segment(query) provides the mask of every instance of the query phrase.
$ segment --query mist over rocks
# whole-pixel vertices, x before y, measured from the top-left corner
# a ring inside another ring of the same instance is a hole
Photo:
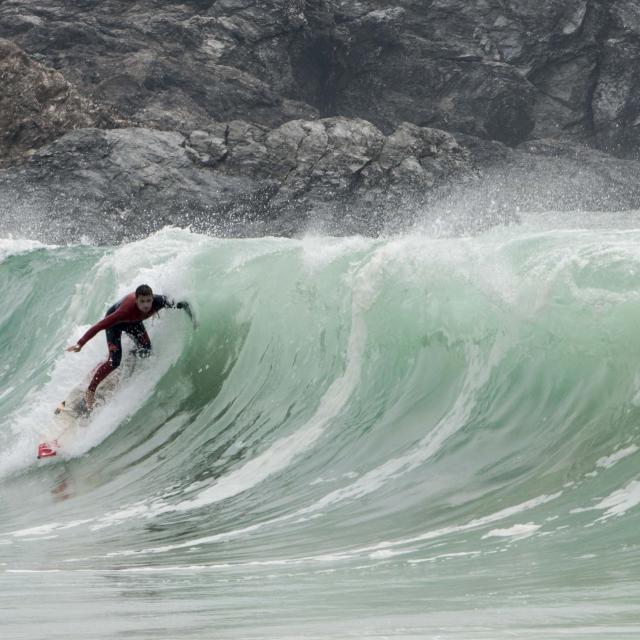
[[[466,230],[518,219],[518,210],[639,209],[640,89],[640,13],[633,0],[541,0],[537,2],[486,0],[470,3],[459,0],[274,0],[96,1],[4,0],[0,10],[0,166],[0,231],[56,239],[114,242],[143,235],[170,223],[226,235],[297,234],[311,228],[336,233],[374,234],[403,227],[424,218],[458,217]]]
[[[580,143],[550,138],[523,143],[514,149],[459,135],[459,143],[469,145],[468,149],[476,164],[481,167],[479,179],[465,185],[457,185],[439,198],[425,214],[426,219],[449,220],[448,229],[460,233],[483,229],[493,224],[502,224],[519,221],[523,213],[545,212],[561,220],[563,213],[578,212],[586,219],[585,212],[636,212],[640,202],[640,162],[612,157],[606,153],[593,150]]]

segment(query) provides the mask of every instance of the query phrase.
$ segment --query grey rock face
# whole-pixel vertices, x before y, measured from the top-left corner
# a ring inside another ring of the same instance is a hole
[[[430,217],[462,215],[463,225],[474,227],[517,219],[519,209],[639,208],[638,162],[618,160],[588,148],[594,145],[625,158],[639,157],[640,123],[640,11],[632,0],[478,0],[396,0],[392,4],[378,0],[190,0],[183,2],[92,0],[67,1],[6,0],[0,3],[0,36],[11,40],[0,41],[0,164],[23,163],[0,171],[0,230],[62,241],[85,237],[104,243],[140,236],[170,223],[228,235],[295,234],[313,226],[337,233],[377,233]]]
[[[609,16],[604,29],[598,81],[593,96],[593,121],[598,143],[605,149],[622,156],[640,158],[640,5],[632,0],[621,0],[611,4]]]
[[[358,231],[371,233],[373,224],[384,224],[384,219],[374,221],[371,211],[377,200],[387,203],[413,192],[417,199],[429,191],[424,187],[444,184],[456,175],[473,175],[476,169],[468,153],[447,133],[406,124],[387,138],[370,123],[340,117],[317,121],[292,121],[272,130],[237,121],[217,125],[206,131],[196,130],[188,136],[139,128],[114,130],[83,129],[68,134],[34,154],[28,162],[0,173],[0,219],[5,233],[38,229],[41,236],[57,242],[85,237],[102,243],[140,237],[167,224],[189,225],[197,229],[231,235],[251,233],[299,233],[312,223],[313,210],[332,211],[321,221],[339,225],[347,207],[364,208]]]
[[[209,221],[210,230],[224,232],[223,225],[235,219],[261,212],[260,200],[270,187],[248,178],[224,176],[195,165],[183,145],[184,137],[178,133],[136,128],[105,131],[96,129],[83,129],[70,133],[35,153],[29,161],[16,167],[0,172],[0,222],[4,233],[22,233],[56,242],[76,241],[83,239],[105,243],[116,243],[124,239],[138,238],[169,224],[201,226],[203,220]]]
[[[460,168],[469,169],[468,157],[452,136],[444,132],[404,123],[389,137],[385,137],[377,128],[367,121],[338,117],[312,121],[298,120],[290,121],[272,130],[238,121],[214,125],[207,130],[194,131],[188,136],[186,143],[193,159],[207,166],[213,166],[227,175],[248,174],[261,178],[277,180],[281,185],[279,191],[294,196],[309,192],[317,182],[325,189],[334,188],[338,193],[359,186],[370,186],[369,181],[384,181],[385,186],[391,186],[396,180],[406,186],[400,166],[410,160],[418,165],[421,178],[414,182],[422,187],[432,157],[448,162],[448,176]]]
[[[219,174],[229,176],[251,176],[257,180],[270,183],[275,188],[268,205],[277,218],[287,217],[290,209],[299,212],[299,224],[288,223],[288,229],[273,227],[277,233],[299,232],[309,221],[307,211],[326,211],[337,205],[326,221],[333,227],[338,226],[346,208],[369,208],[370,213],[352,228],[362,233],[370,233],[387,222],[385,214],[375,215],[377,209],[406,197],[423,202],[431,190],[457,179],[467,179],[478,172],[469,152],[457,143],[454,137],[445,132],[403,123],[388,137],[367,121],[338,117],[311,121],[299,120],[291,121],[271,130],[239,121],[216,125],[207,131],[193,131],[184,143],[193,161],[214,168]]]
[[[334,4],[334,84],[330,87],[335,113],[363,117],[388,130],[402,120],[499,140],[512,146],[528,138],[571,134],[592,135],[591,98],[596,84],[604,39],[603,25],[609,18],[609,3],[593,0],[542,0],[538,2],[487,0],[472,3],[461,0],[435,0],[428,2],[397,0],[394,6],[372,0],[361,2],[345,0]]]
[[[61,74],[32,60],[14,44],[9,41],[0,39],[0,166],[6,165],[71,130],[80,127],[115,127],[119,121],[112,112],[80,96]]]
[[[126,117],[141,123],[173,129],[194,129],[214,119],[225,120],[241,117],[254,122],[271,125],[296,117],[315,117],[315,108],[295,101],[293,74],[287,48],[295,34],[306,27],[304,0],[276,0],[266,3],[231,0],[180,3],[149,0],[139,3],[123,3],[117,0],[86,0],[77,3],[55,0],[46,3],[9,1],[0,4],[0,37],[10,38],[29,53],[36,54],[42,62],[60,71],[88,97],[113,106]]]
[[[517,220],[521,211],[634,208],[640,201],[640,162],[617,160],[579,145],[548,140],[528,143],[515,151],[499,143],[461,135],[459,140],[446,132],[403,123],[388,137],[368,122],[339,117],[310,121],[298,120],[270,129],[238,121],[218,124],[186,135],[141,128],[112,130],[84,129],[71,132],[36,152],[26,163],[0,172],[0,233],[24,233],[51,242],[88,240],[107,244],[137,238],[170,224],[223,235],[296,235],[312,229],[339,233],[375,234],[385,230],[396,231],[421,221],[445,220],[452,231],[470,230]]]
[[[633,155],[637,146],[637,64],[640,46],[636,0],[508,0],[427,0],[275,0],[257,3],[246,0],[167,2],[145,0],[131,4],[110,0],[84,0],[79,3],[6,0],[0,4],[0,36],[10,38],[29,53],[60,72],[87,97],[114,106],[120,114],[143,125],[188,131],[207,127],[211,121],[242,120],[271,128],[290,120],[341,115],[368,120],[388,134],[402,121],[497,140],[512,146],[529,139],[568,136],[593,141],[620,154]]]
[[[331,83],[325,87],[335,113],[366,118],[387,132],[402,120],[497,140],[513,146],[525,140],[550,137],[567,137],[592,142],[604,149],[625,156],[638,156],[638,62],[640,51],[637,3],[633,0],[542,0],[538,2],[489,0],[470,2],[459,0],[396,0],[393,6],[383,2],[342,0],[333,4],[334,18]],[[313,105],[313,90],[305,95]]]

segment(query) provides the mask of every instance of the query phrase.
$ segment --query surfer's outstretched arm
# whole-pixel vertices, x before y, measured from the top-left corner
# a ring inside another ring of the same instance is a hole
[[[154,296],[158,299],[157,303],[154,299],[154,303],[158,305],[158,308],[175,308],[184,310],[190,319],[194,328],[197,328],[198,324],[189,302],[183,300],[183,301],[174,302],[172,299],[165,296]]]
[[[95,324],[78,340],[77,344],[67,348],[66,351],[75,352],[79,352],[86,343],[93,338],[96,334],[102,330],[113,326],[126,319],[128,308],[123,304]]]

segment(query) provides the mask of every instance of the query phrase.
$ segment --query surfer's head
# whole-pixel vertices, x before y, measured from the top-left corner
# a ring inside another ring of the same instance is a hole
[[[136,300],[136,304],[139,310],[145,313],[149,312],[151,310],[153,303],[153,292],[150,286],[145,284],[141,284],[143,285],[138,286],[135,292]]]

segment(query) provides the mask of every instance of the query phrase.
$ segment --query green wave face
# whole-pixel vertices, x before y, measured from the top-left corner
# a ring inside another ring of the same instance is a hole
[[[418,233],[390,239],[334,238],[220,240],[169,228],[140,242],[109,249],[81,246],[60,248],[9,240],[0,243],[0,474],[2,522],[0,533],[0,592],[9,599],[7,629],[30,638],[35,624],[14,594],[18,582],[55,629],[63,629],[58,593],[66,593],[78,616],[101,615],[101,637],[158,637],[159,622],[123,617],[129,606],[157,612],[169,637],[207,637],[201,614],[224,637],[440,637],[444,638],[559,637],[635,637],[640,631],[637,546],[640,506],[640,231],[630,230],[534,231],[523,227],[497,230],[475,238],[434,239]],[[116,300],[143,281],[159,292],[190,301],[200,321],[195,332],[182,311],[168,309],[146,323],[155,349],[51,462],[34,460],[39,435],[50,428],[53,407],[107,355],[103,333],[76,355],[63,352]]]

